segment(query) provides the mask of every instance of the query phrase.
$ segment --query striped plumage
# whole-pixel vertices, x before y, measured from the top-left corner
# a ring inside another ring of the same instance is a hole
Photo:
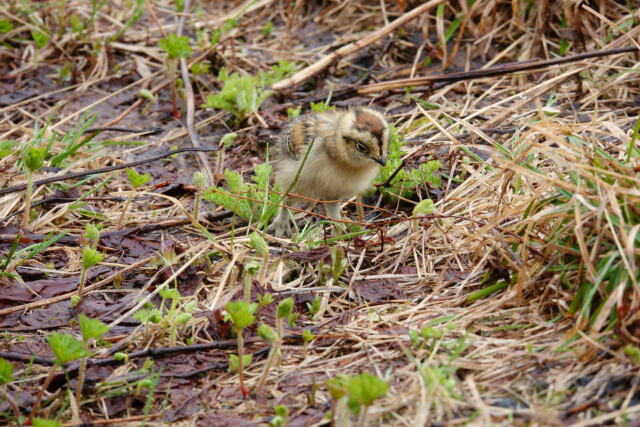
[[[299,194],[315,200],[325,201],[349,199],[367,189],[379,171],[379,165],[384,165],[388,148],[389,134],[388,125],[383,115],[372,109],[364,107],[358,107],[352,109],[311,113],[294,120],[282,133],[276,152],[276,180],[282,190],[287,190],[300,168],[300,175],[291,193]],[[278,216],[270,227],[277,235],[290,234],[290,223],[287,209],[281,208]],[[340,219],[340,203],[325,203],[325,209],[329,218]],[[308,150],[307,162],[301,164]]]

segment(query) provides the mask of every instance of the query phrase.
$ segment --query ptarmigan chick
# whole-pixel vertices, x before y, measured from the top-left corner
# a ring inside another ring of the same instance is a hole
[[[378,172],[380,165],[385,165],[389,141],[389,126],[383,115],[375,110],[364,107],[357,107],[352,109],[311,113],[294,120],[283,132],[280,138],[276,152],[276,173],[275,178],[282,191],[286,191],[300,170],[298,179],[290,193],[299,194],[312,199],[327,201],[344,200],[352,198],[368,188]],[[277,235],[291,235],[291,227],[288,209],[281,207],[278,216],[268,228]],[[340,202],[324,203],[326,214],[333,219],[340,219]],[[307,159],[303,161],[308,151]]]

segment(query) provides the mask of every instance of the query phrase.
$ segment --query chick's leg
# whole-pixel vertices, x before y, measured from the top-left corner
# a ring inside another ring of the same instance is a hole
[[[338,203],[325,203],[324,205],[327,216],[333,220],[341,220],[341,215],[340,211],[341,205],[338,201]],[[335,225],[337,229],[341,232],[345,232],[345,225],[340,222],[336,222]]]
[[[291,227],[289,215],[289,210],[286,208],[281,206],[278,214],[275,220],[268,226],[267,231],[272,232],[277,236],[290,236],[292,232]],[[286,201],[284,205],[288,205]]]

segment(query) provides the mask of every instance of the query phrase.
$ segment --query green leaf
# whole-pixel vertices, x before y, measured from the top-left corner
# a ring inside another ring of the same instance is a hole
[[[426,326],[422,328],[421,333],[422,336],[425,340],[433,338],[437,339],[442,338],[443,334],[442,331],[435,329],[431,327]]]
[[[277,311],[277,318],[281,319],[284,318],[288,319],[292,314],[293,310],[294,300],[290,297],[283,300],[278,304]]]
[[[359,405],[369,406],[377,399],[385,395],[388,389],[388,384],[383,380],[366,372],[365,372],[357,376],[350,378],[346,384],[346,388],[349,395],[349,399],[355,402]]]
[[[264,37],[268,37],[272,34],[273,28],[273,23],[272,21],[268,21],[263,27],[261,32]]]
[[[188,58],[191,53],[191,48],[189,44],[189,36],[178,36],[174,33],[170,33],[166,38],[159,40],[158,45],[168,54],[169,58],[175,59],[182,58]]]
[[[311,331],[310,329],[305,329],[302,334],[303,341],[305,344],[310,342],[315,336]]]
[[[90,223],[89,222],[86,226],[85,231],[85,236],[89,241],[94,242],[98,242],[100,234],[98,227]]]
[[[180,313],[180,314],[176,316],[175,321],[178,325],[183,325],[187,323],[193,316],[189,313]]]
[[[8,20],[4,19],[0,19],[0,34],[2,34],[7,33],[13,29],[13,23]]]
[[[195,172],[192,179],[192,183],[196,186],[202,188],[206,186],[207,185],[207,181],[205,176],[203,172],[199,171]]]
[[[636,347],[631,344],[626,344],[623,348],[624,353],[631,359],[634,364],[639,365],[640,365],[640,348]]]
[[[45,47],[49,40],[49,36],[45,33],[37,31],[32,30],[31,33],[32,39],[33,39],[35,43],[37,48],[40,48]]]
[[[69,20],[70,26],[71,28],[74,33],[80,33],[85,29],[84,24],[82,20],[78,15],[74,14],[72,14]]]
[[[299,106],[295,108],[293,107],[289,107],[287,110],[287,115],[289,120],[292,120],[297,118],[300,116],[302,108],[302,106]]]
[[[349,380],[349,377],[343,374],[337,374],[336,376],[326,381],[326,385],[330,395],[335,402],[345,396],[347,392],[346,386]]]
[[[273,343],[277,340],[277,336],[275,332],[272,328],[265,324],[261,323],[258,327],[257,330],[258,335],[264,340],[269,343]]]
[[[176,300],[180,298],[180,292],[175,288],[164,287],[164,288],[159,291],[159,295],[163,298],[172,300]]]
[[[228,368],[229,372],[237,372],[239,369],[239,359],[238,355],[234,354],[230,354],[229,357],[229,364]],[[243,355],[243,367],[245,368],[251,364],[252,360],[252,354],[245,354],[247,355]]]
[[[16,144],[16,142],[11,140],[4,140],[0,141],[0,159],[1,159],[10,155],[14,153],[14,149]]]
[[[226,148],[230,147],[237,137],[237,133],[233,132],[229,133],[227,133],[221,138],[220,143],[221,146]]]
[[[4,359],[0,357],[0,384],[6,384],[13,381],[13,372],[14,368],[12,364]]]
[[[275,300],[274,296],[270,293],[267,293],[263,295],[258,295],[258,299],[259,305],[263,307],[274,302]]]
[[[79,314],[79,324],[82,336],[85,341],[92,339],[97,339],[103,336],[109,329],[100,319],[94,318],[90,318],[83,314]]]
[[[420,214],[428,215],[434,212],[435,209],[433,201],[429,199],[426,199],[421,201],[414,207],[413,212],[413,216],[417,216],[415,215]]]
[[[61,423],[56,420],[45,419],[37,417],[35,417],[32,422],[33,426],[34,427],[61,427]]]
[[[47,336],[47,341],[53,352],[56,358],[56,362],[58,365],[62,365],[67,362],[90,356],[91,354],[85,347],[83,342],[74,338],[74,337],[68,334],[54,333]]]
[[[127,171],[127,175],[128,179],[133,187],[137,189],[138,188],[147,183],[151,180],[151,175],[148,173],[140,174],[133,169],[128,168]]]
[[[235,327],[240,330],[251,325],[255,320],[254,313],[257,308],[257,304],[253,303],[249,303],[242,301],[238,301],[234,302],[229,302],[225,307],[228,314]]]
[[[26,156],[24,160],[25,166],[32,172],[40,169],[43,165],[47,152],[47,148],[45,147],[40,148],[32,147],[27,150]]]
[[[260,267],[260,263],[259,263],[255,261],[251,261],[244,265],[244,270],[249,276],[253,276],[259,271]]]
[[[83,268],[88,269],[93,267],[103,260],[104,254],[95,249],[88,246],[83,247]]]
[[[314,315],[319,312],[321,305],[321,301],[322,301],[321,297],[315,297],[312,303],[307,303],[307,307],[312,315]]]
[[[250,235],[250,246],[255,250],[257,255],[264,256],[269,254],[269,249],[267,244],[265,240],[260,233],[254,231]]]

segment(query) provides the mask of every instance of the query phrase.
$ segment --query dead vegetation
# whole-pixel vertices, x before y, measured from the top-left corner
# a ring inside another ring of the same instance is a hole
[[[2,424],[24,423],[35,406],[39,416],[66,424],[160,425],[169,422],[193,425],[317,425],[354,423],[373,425],[636,425],[640,412],[640,184],[638,52],[619,53],[530,71],[427,85],[416,77],[483,69],[516,61],[545,60],[593,51],[639,46],[640,16],[635,2],[462,1],[458,2],[300,1],[212,2],[122,1],[61,2],[11,1],[0,6],[0,355],[14,366],[0,365]],[[283,195],[268,187],[267,148],[295,111],[370,103],[383,109],[396,130],[395,149],[375,188],[359,202],[344,202],[351,219],[341,234],[318,212],[304,209],[299,232],[291,241],[262,233]],[[355,385],[377,384],[383,396],[351,416],[341,392],[355,399]],[[72,334],[79,348],[76,358],[52,352],[49,345],[56,333]],[[105,334],[91,335],[79,314],[101,319],[111,329]],[[179,147],[221,150],[214,154],[166,153]],[[365,371],[387,382],[388,389],[366,378],[344,385]],[[393,22],[419,7],[425,10],[393,29]],[[249,299],[258,309],[226,304]],[[127,162],[155,159],[124,172]],[[253,357],[244,363],[238,346]]]

